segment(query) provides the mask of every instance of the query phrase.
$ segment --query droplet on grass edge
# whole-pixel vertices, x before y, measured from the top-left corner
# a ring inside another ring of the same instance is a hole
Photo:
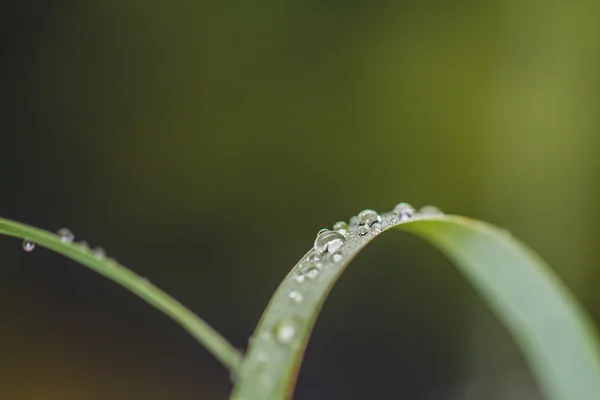
[[[23,240],[22,245],[23,250],[27,252],[30,252],[34,250],[36,246],[35,243],[32,242],[28,240]]]
[[[94,257],[97,259],[103,259],[106,257],[106,253],[104,249],[101,247],[95,247],[93,251],[94,253]]]
[[[60,238],[61,242],[66,243],[71,243],[74,241],[75,237],[73,233],[68,229],[67,228],[63,228],[59,230],[58,229],[57,234]]]

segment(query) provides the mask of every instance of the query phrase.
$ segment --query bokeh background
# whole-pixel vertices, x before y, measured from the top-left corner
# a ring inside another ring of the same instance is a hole
[[[446,211],[492,221],[525,241],[551,264],[599,323],[600,197],[600,4],[592,1],[431,1],[427,2],[282,0],[278,1],[29,1],[3,5],[0,14],[0,215],[51,230],[67,226],[82,240],[105,247],[108,253],[185,303],[242,349],[279,281],[311,244],[318,229],[370,207],[384,212],[401,200],[420,206],[433,203]],[[295,399],[542,399],[522,357],[507,333],[445,257],[420,240],[399,232],[383,236],[357,259],[332,293],[316,326],[299,379]],[[231,388],[227,371],[178,326],[131,294],[80,266],[41,248],[24,254],[17,239],[0,239],[0,399],[226,399]]]

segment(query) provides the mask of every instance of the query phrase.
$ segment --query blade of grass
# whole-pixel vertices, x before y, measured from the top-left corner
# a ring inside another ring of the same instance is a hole
[[[0,218],[0,234],[6,235],[28,240],[39,246],[45,247],[82,264],[124,287],[167,315],[179,324],[204,346],[231,371],[235,371],[239,366],[241,359],[241,353],[199,317],[165,292],[153,285],[146,279],[140,276],[113,260],[103,257],[97,257],[94,252],[86,246],[76,243],[63,243],[58,235],[40,229],[16,222]]]
[[[508,329],[523,352],[547,400],[600,400],[600,357],[596,331],[573,297],[546,264],[523,244],[496,228],[484,223],[457,216],[423,216],[407,222],[394,223],[390,225],[425,238],[449,256],[473,285]],[[311,332],[322,305],[335,282],[352,260],[375,236],[359,240],[357,247],[347,249],[341,261],[322,266],[314,280],[298,283],[298,277],[306,268],[302,262],[295,266],[278,288],[265,311],[250,343],[247,354],[241,365],[232,396],[236,400],[278,400],[291,398],[298,370]],[[291,291],[302,295],[302,302],[293,301],[290,296]]]

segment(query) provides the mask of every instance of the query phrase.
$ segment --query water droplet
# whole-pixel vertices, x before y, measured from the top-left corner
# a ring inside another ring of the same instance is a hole
[[[423,207],[419,210],[419,214],[423,215],[432,216],[440,216],[445,214],[437,207],[432,205],[428,205]]]
[[[365,209],[358,214],[357,218],[359,225],[364,225],[368,227],[372,226],[375,223],[380,223],[382,220],[380,215],[375,211],[371,209]]]
[[[288,296],[289,296],[290,300],[291,298],[294,302],[298,303],[302,302],[303,298],[302,294],[300,292],[296,291],[291,291]]]
[[[305,281],[306,277],[305,274],[301,273],[297,274],[299,275],[296,275],[295,279],[297,283],[301,284]]]
[[[278,323],[275,327],[274,331],[276,340],[281,344],[289,344],[295,339],[297,332],[297,324],[293,321],[289,320],[285,320]]]
[[[34,243],[28,240],[23,240],[22,245],[23,250],[27,252],[30,252],[34,250],[36,246]]]
[[[368,227],[364,226],[359,226],[357,230],[357,234],[362,237],[363,237],[369,234],[370,230]]]
[[[83,247],[87,249],[88,247],[89,249],[89,244],[85,241],[80,241],[79,244]]]
[[[345,236],[347,232],[349,226],[347,225],[349,224],[344,221],[337,221],[333,226],[333,230]]]
[[[328,230],[327,228],[323,228],[319,230],[317,234],[317,236],[324,232],[328,231]]]
[[[372,225],[371,229],[374,234],[380,234],[383,229],[382,225],[380,223],[376,223]]]
[[[398,224],[400,221],[397,215],[393,212],[388,212],[382,215],[383,219],[382,223],[383,227],[389,227]]]
[[[57,231],[57,233],[60,237],[61,242],[66,243],[72,243],[75,238],[74,234],[68,229],[64,228],[61,229]]]
[[[314,249],[322,253],[326,252],[333,253],[337,251],[342,247],[345,242],[345,238],[342,234],[335,231],[325,230],[319,234],[315,240],[314,245]]]
[[[414,209],[410,204],[403,202],[397,204],[394,208],[394,213],[399,216],[400,221],[405,221],[410,219],[413,215],[415,210]]]
[[[307,278],[313,280],[317,278],[319,274],[319,269],[314,267],[312,268],[310,268],[305,274]]]
[[[306,262],[312,264],[317,264],[321,262],[321,257],[320,253],[316,251],[313,251],[309,253],[305,259]]]
[[[94,250],[94,257],[97,259],[104,259],[106,256],[106,254],[105,250],[101,247],[95,247]]]
[[[336,253],[332,255],[332,260],[335,262],[339,262],[343,259],[343,255],[340,253]]]
[[[256,360],[259,362],[263,363],[267,361],[268,361],[268,353],[267,353],[264,351],[258,351],[256,355]]]

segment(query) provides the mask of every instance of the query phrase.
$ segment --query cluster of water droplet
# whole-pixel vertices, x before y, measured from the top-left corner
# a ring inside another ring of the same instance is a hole
[[[423,217],[444,215],[439,209],[433,206],[426,206],[417,212],[410,204],[402,202],[396,205],[392,211],[380,214],[372,209],[366,209],[351,218],[348,223],[344,221],[339,221],[334,224],[331,229],[322,229],[318,231],[313,247],[296,267],[294,277],[294,286],[287,294],[289,301],[298,304],[302,303],[306,297],[302,291],[309,290],[305,283],[318,279],[321,274],[342,265],[342,261],[354,254],[355,250],[372,238],[385,230],[399,224]],[[285,319],[274,325],[272,338],[282,345],[287,345],[292,343],[298,331],[298,321],[293,319]]]
[[[68,244],[73,244],[75,239],[75,235],[67,228],[60,228],[57,232],[61,242]],[[90,250],[94,253],[93,254],[96,259],[102,259],[106,258],[106,251],[101,247],[97,246]],[[22,247],[24,251],[29,252],[33,251],[36,247],[35,243],[30,240],[26,239],[22,241]],[[80,241],[78,244],[86,249],[90,249],[88,243],[84,241]]]

